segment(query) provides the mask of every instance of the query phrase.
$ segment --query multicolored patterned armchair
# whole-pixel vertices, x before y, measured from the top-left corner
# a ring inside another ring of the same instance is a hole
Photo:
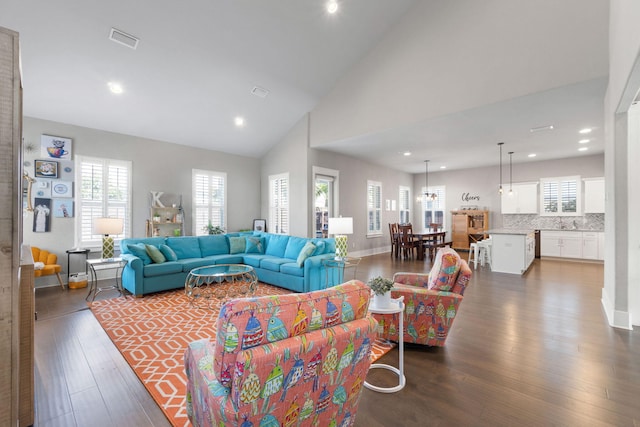
[[[422,344],[432,346],[443,346],[463,298],[464,291],[468,287],[472,272],[467,263],[453,250],[449,248],[443,248],[438,251],[432,269],[429,274],[400,272],[393,275],[394,287],[391,292],[393,298],[404,296],[405,309],[404,314],[404,342]],[[397,327],[399,323],[398,314],[390,315],[377,315],[373,316],[378,320],[379,336],[394,341],[398,341],[398,332]]]
[[[194,426],[305,426],[318,425],[351,426],[354,422],[363,384],[370,365],[371,346],[376,338],[377,323],[367,312],[371,289],[361,281],[354,280],[328,289],[306,293],[231,300],[222,307],[217,323],[217,335],[215,341],[205,339],[191,343],[185,353],[185,366],[187,379],[187,413]]]

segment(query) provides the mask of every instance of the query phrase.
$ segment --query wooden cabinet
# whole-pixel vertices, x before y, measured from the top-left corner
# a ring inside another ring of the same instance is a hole
[[[184,213],[180,207],[150,207],[150,218],[147,222],[147,229],[146,233],[147,237],[156,236],[166,237],[167,236],[180,236],[184,235]]]
[[[604,178],[584,179],[584,213],[605,213],[605,185]]]
[[[538,183],[518,183],[512,185],[513,194],[509,194],[507,190],[501,197],[501,207],[502,214],[538,214],[538,191],[537,193]]]
[[[459,249],[468,250],[470,243],[485,237],[489,226],[489,212],[485,210],[460,210],[458,211],[452,211],[452,244],[454,249]]]

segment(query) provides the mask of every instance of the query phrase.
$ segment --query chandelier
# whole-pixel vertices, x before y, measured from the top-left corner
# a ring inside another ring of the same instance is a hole
[[[435,193],[430,193],[429,191],[428,178],[428,164],[429,160],[425,160],[425,190],[423,193],[423,198],[427,201],[432,201],[437,199],[437,194]]]

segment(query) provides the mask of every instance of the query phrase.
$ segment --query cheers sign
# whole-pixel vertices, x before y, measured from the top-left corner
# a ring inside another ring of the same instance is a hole
[[[462,201],[468,202],[471,201],[480,201],[480,196],[478,195],[470,195],[470,193],[466,192],[467,193],[462,193],[462,198],[461,196]]]

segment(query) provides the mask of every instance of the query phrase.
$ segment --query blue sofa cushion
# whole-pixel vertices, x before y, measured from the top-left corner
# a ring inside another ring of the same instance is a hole
[[[202,254],[200,248],[198,238],[190,236],[184,237],[171,237],[167,238],[167,244],[176,254],[179,260],[191,258],[201,258]],[[222,238],[226,239],[223,235]]]
[[[182,265],[179,264],[181,263],[168,261],[160,264],[151,264],[144,267],[143,272],[144,277],[150,277],[166,275],[167,274],[178,273],[182,271]]]
[[[161,244],[160,246],[159,244],[159,249],[166,259],[168,261],[177,261],[177,256],[173,250],[167,245],[165,244]]]
[[[182,267],[182,271],[186,272],[190,272],[194,268],[206,266],[215,265],[215,261],[209,258],[190,258],[186,259],[181,259],[177,261]]]
[[[130,238],[122,239],[120,242],[121,253],[125,254],[129,253],[130,254],[134,254],[128,250],[128,245],[140,243],[152,245],[157,247],[160,245],[165,243],[165,237],[151,237],[147,238]]]
[[[303,267],[299,267],[297,263],[285,263],[280,266],[280,272],[286,274],[302,277],[304,276],[304,269]]]
[[[290,236],[287,245],[284,255],[284,258],[287,258],[295,260],[299,257],[298,256],[309,239],[294,236]]]
[[[229,252],[229,244],[226,235],[208,235],[204,236],[199,236],[198,241],[202,257],[205,257],[213,255],[228,254]]]
[[[250,253],[265,254],[265,241],[264,237],[252,236],[247,236],[245,246],[245,253]]]
[[[290,263],[294,262],[290,259],[280,258],[273,257],[263,259],[260,263],[260,267],[264,269],[273,271],[278,272],[280,271],[280,266],[284,264]]]
[[[255,268],[259,268],[262,260],[270,258],[277,258],[269,255],[259,254],[245,254],[243,257],[243,263],[247,265],[251,266]]]
[[[228,237],[229,243],[229,254],[234,254],[243,253],[245,252],[246,244],[246,240],[244,236],[240,236],[236,237]]]
[[[267,243],[265,254],[270,255],[277,257],[284,257],[289,237],[288,235],[281,235],[271,235]]]
[[[144,265],[148,265],[152,263],[151,259],[147,253],[145,243],[136,243],[134,244],[127,244],[128,250],[134,255],[141,259]]]
[[[296,262],[299,267],[303,267],[305,260],[313,254],[316,249],[316,246],[310,241],[308,241],[303,247],[298,256],[296,260]]]
[[[242,254],[235,255],[227,254],[223,254],[219,255],[214,255],[204,258],[210,261],[210,265],[219,264],[243,264],[244,262]]]
[[[324,254],[326,249],[326,242],[322,240],[314,240],[313,243],[315,244],[316,248],[313,254],[314,256]]]

